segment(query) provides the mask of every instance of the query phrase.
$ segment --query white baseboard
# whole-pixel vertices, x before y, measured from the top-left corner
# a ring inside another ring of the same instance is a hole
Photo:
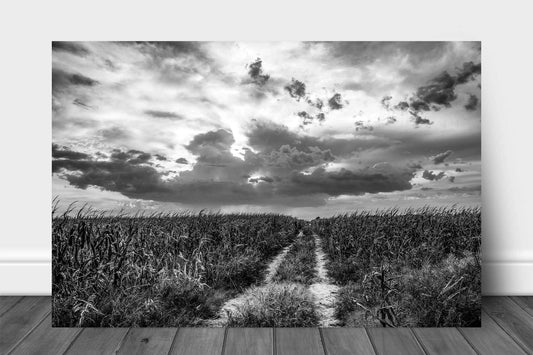
[[[16,261],[0,261],[0,295],[51,295],[51,261],[24,261],[20,262]]]
[[[533,261],[529,262],[499,261],[493,261],[491,262],[484,262],[482,266],[482,291],[483,295],[514,295],[518,296],[533,295]]]
[[[20,262],[12,260],[0,261],[0,295],[51,295],[51,262],[41,260],[32,262],[28,260]],[[520,262],[488,261],[483,263],[482,276],[482,289],[483,295],[533,295],[533,282],[530,281],[533,274],[533,262]]]

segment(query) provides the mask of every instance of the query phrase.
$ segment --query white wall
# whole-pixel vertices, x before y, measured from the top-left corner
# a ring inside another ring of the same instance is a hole
[[[379,1],[360,3],[353,1],[312,2],[299,0],[287,1],[277,0],[253,4],[245,0],[179,2],[175,1],[104,1],[78,2],[61,0],[52,2],[36,1],[2,2],[0,13],[0,99],[1,192],[0,197],[0,294],[49,294],[50,290],[51,118],[51,40],[185,40],[482,40],[483,44],[483,119],[483,248],[484,252],[483,289],[485,294],[533,294],[533,236],[531,206],[533,191],[531,159],[533,118],[529,107],[533,101],[532,79],[533,51],[531,37],[533,31],[530,2],[509,0],[498,6],[493,2],[451,0],[438,3],[423,1]]]

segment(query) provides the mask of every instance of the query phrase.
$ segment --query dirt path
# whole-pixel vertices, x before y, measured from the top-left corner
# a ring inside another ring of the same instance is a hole
[[[226,325],[228,321],[228,315],[236,312],[245,301],[246,299],[245,292],[239,296],[230,300],[226,301],[220,309],[218,315],[217,319],[208,320],[207,325],[211,327],[222,327]],[[280,265],[285,258],[289,250],[294,243],[292,243],[286,247],[272,260],[268,266],[267,271],[264,282],[265,285],[270,284]],[[299,238],[303,236],[303,232],[300,232],[297,237]]]
[[[326,257],[322,249],[320,238],[316,235],[314,235],[315,240],[316,268],[318,281],[309,287],[309,291],[315,296],[317,309],[320,316],[320,321],[319,326],[324,327],[329,327],[337,325],[339,321],[334,317],[335,309],[335,303],[339,287],[332,284],[327,274],[326,263]]]

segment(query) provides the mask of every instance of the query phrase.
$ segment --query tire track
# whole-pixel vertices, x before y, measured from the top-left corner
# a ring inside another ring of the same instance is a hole
[[[209,320],[206,322],[207,326],[214,327],[222,327],[226,325],[228,321],[230,314],[237,312],[240,307],[246,302],[246,294],[245,292],[237,297],[226,301],[220,309],[218,313],[218,318]],[[276,273],[279,267],[285,258],[288,252],[294,243],[294,242],[287,246],[272,260],[268,266],[266,276],[263,284],[267,285],[272,283],[272,280]],[[298,238],[303,237],[303,233],[301,230],[297,237]]]
[[[339,288],[339,287],[331,283],[331,281],[327,274],[326,263],[326,257],[322,249],[321,240],[316,234],[314,235],[315,241],[316,268],[317,276],[317,282],[313,284],[308,288],[315,298],[316,305],[320,318],[319,326],[324,327],[330,327],[338,325],[339,323],[335,316],[335,305]]]

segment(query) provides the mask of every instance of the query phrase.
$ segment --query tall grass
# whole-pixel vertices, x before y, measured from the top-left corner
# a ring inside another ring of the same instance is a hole
[[[277,272],[273,277],[273,281],[278,282],[286,282],[301,283],[307,285],[312,284],[315,280],[316,276],[316,272],[315,268],[316,264],[315,245],[315,241],[310,232],[307,232],[296,240],[289,250],[285,258],[280,265]]]
[[[216,213],[184,214],[160,214],[128,216],[103,214],[82,208],[75,213],[71,209],[60,215],[54,215],[52,221],[53,281],[53,326],[158,326],[201,325],[203,319],[213,317],[224,300],[261,280],[268,260],[293,240],[301,227],[302,222],[290,217],[272,214],[220,214]]]
[[[401,213],[395,209],[370,213],[357,213],[312,221],[312,225],[323,241],[323,247],[329,258],[329,274],[342,288],[338,297],[337,314],[347,325],[410,326],[474,326],[480,324],[480,273],[481,209],[424,208]]]

